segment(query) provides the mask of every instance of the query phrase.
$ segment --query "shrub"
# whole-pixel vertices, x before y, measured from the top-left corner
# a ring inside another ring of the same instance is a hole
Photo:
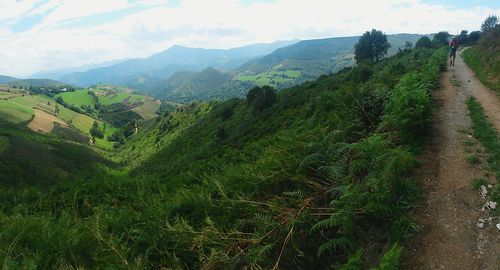
[[[450,36],[450,34],[449,33],[445,31],[441,31],[434,35],[432,42],[435,47],[440,47],[448,44],[448,39]]]
[[[275,103],[276,99],[276,91],[272,88],[268,86],[264,86],[262,87],[256,87],[250,90],[247,94],[247,99],[246,97],[247,103],[255,110],[253,111],[261,112],[265,109],[271,106]]]
[[[91,127],[90,132],[91,136],[102,139],[104,138],[104,132],[99,127],[99,123],[96,121],[94,121],[92,128]]]
[[[429,37],[425,36],[417,40],[416,45],[415,43],[415,48],[430,48],[432,47],[432,43]]]

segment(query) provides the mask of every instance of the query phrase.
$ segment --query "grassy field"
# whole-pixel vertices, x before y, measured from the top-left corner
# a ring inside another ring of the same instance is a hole
[[[89,134],[89,130],[91,129],[93,124],[96,120],[84,114],[81,114],[68,109],[62,106],[59,106],[59,117],[68,123],[75,127],[82,132],[86,134]]]
[[[93,98],[88,94],[88,90],[76,90],[78,91],[64,93],[57,95],[59,96],[67,103],[79,107],[86,105],[94,106],[95,102]]]
[[[125,93],[106,93],[103,91],[96,91],[99,101],[102,105],[109,105],[117,103],[122,103],[126,101],[128,101],[128,103],[134,103],[142,100],[145,98],[142,96],[133,94]]]
[[[90,130],[95,120],[95,119],[83,114],[77,113],[62,106],[59,106],[59,117],[78,130],[86,135],[90,135]],[[108,141],[96,138],[96,146],[103,149],[108,149],[106,150],[112,149],[113,143]],[[105,133],[105,137],[110,135],[117,130],[113,127],[107,123]],[[101,127],[103,127],[103,123],[100,121],[98,121]]]
[[[286,78],[291,78],[296,79],[300,77],[301,76],[301,72],[296,70],[286,70],[282,71],[278,70],[272,70],[270,73],[270,75],[275,76]]]
[[[132,111],[133,111],[141,116],[143,119],[148,120],[152,119],[158,116],[156,113],[158,110],[161,104],[161,102],[155,100],[150,98],[146,98],[145,103],[146,104],[133,108]]]
[[[55,111],[55,106],[56,102],[54,100],[47,96],[39,95],[27,95],[23,97],[21,96],[10,99],[11,102],[17,103],[24,106],[32,108],[38,108],[43,110],[46,111],[54,113]]]
[[[8,92],[0,91],[0,99],[10,99],[16,97],[21,96],[21,94],[17,93]]]
[[[69,123],[70,122],[74,119],[80,114],[69,109],[61,105],[58,106],[59,110],[59,117],[65,121]]]
[[[234,79],[239,81],[246,82],[253,82],[259,86],[269,85],[275,87],[279,85],[279,84],[290,83],[300,78],[301,76],[301,72],[296,70],[283,70],[277,69],[281,66],[277,66],[268,72],[257,74],[239,74],[234,77]]]
[[[54,127],[54,123],[58,123],[61,127],[67,127],[67,123],[55,116],[55,115],[39,109],[34,109],[35,115],[32,121],[28,124],[28,128],[29,128],[36,132],[47,133],[53,132],[52,131]]]
[[[0,100],[0,118],[2,118],[10,122],[15,123],[21,123],[27,121],[31,119],[34,113],[33,110],[28,107],[22,106],[22,105],[3,100]]]
[[[261,75],[245,75],[239,74],[235,76],[235,79],[241,81],[252,81],[250,82],[256,81],[259,77]]]
[[[39,109],[51,113],[55,113],[56,102],[49,97],[41,95],[31,95],[21,96],[20,93],[11,93],[2,91],[0,96],[0,118],[16,124],[28,121],[33,118],[34,113],[33,109]],[[78,113],[67,108],[61,105],[58,105],[59,110],[58,117],[85,135],[89,136],[91,128],[95,120],[99,122],[101,129],[105,129],[102,121],[97,120],[87,115]],[[64,101],[75,106],[88,105],[95,103],[90,95],[87,94],[88,90],[79,90],[77,91],[60,94]],[[141,96],[124,93],[103,98],[107,104],[121,102],[128,98],[132,103],[145,98]],[[152,104],[144,104],[148,106],[138,109],[147,117],[152,117],[156,108],[160,106],[155,104],[151,98]],[[105,139],[100,139],[96,138],[95,146],[99,148],[109,150],[113,148],[113,142],[110,142]],[[105,138],[115,132],[117,129],[106,123],[105,134]],[[9,98],[9,100],[1,100],[3,98]]]

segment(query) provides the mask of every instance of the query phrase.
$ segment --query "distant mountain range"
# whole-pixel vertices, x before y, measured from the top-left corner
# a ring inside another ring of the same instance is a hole
[[[141,90],[152,96],[183,102],[195,100],[218,99],[225,99],[235,97],[243,97],[249,89],[256,85],[270,85],[279,89],[291,86],[309,80],[313,80],[321,75],[335,72],[345,67],[354,65],[354,46],[360,37],[340,37],[334,38],[302,41],[277,49],[270,54],[247,61],[235,69],[227,71],[208,68],[200,72],[188,71],[177,72],[167,79]],[[388,40],[391,44],[388,55],[394,55],[400,48],[404,48],[406,41],[414,43],[423,35],[409,34],[388,35]]]
[[[106,67],[92,69],[85,72],[79,72],[66,75],[60,78],[61,81],[80,86],[89,86],[100,83],[104,83],[130,86],[140,90],[148,88],[158,82],[167,78],[178,71],[187,70],[199,71],[210,66],[223,69],[231,69],[236,67],[253,58],[267,54],[278,48],[292,44],[297,41],[280,41],[268,44],[257,44],[226,50],[214,49],[191,48],[180,46],[174,46],[164,51],[143,59],[134,59]]]
[[[58,80],[62,77],[69,74],[79,72],[85,72],[89,70],[104,67],[111,66],[128,60],[130,59],[120,59],[116,60],[113,60],[100,63],[91,64],[75,67],[63,68],[54,70],[38,72],[31,75],[28,77],[35,79],[47,79]]]
[[[68,84],[84,87],[103,83],[129,87],[154,97],[172,100],[180,102],[189,102],[194,100],[223,99],[244,96],[249,89],[257,85],[270,85],[279,89],[292,86],[316,78],[321,75],[335,72],[345,67],[354,65],[354,46],[360,37],[355,36],[299,41],[280,41],[268,44],[257,44],[226,50],[214,49],[191,48],[180,46],[175,46],[146,58],[126,60],[118,60],[118,63],[103,63],[102,67],[92,68],[83,72],[77,72],[64,75],[59,80]],[[404,47],[407,41],[414,43],[424,35],[412,34],[387,35],[391,47],[388,52],[389,56],[395,54],[399,49]],[[37,74],[53,75],[68,69]]]

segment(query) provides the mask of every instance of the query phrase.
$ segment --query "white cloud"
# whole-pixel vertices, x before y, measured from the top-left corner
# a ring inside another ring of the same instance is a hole
[[[13,33],[0,25],[0,48],[2,61],[8,61],[9,70],[0,65],[0,73],[19,74],[25,75],[37,71],[104,61],[119,58],[128,58],[148,55],[165,49],[175,44],[209,48],[228,48],[252,43],[291,39],[305,39],[338,36],[359,35],[372,28],[380,29],[390,34],[403,32],[408,33],[429,33],[446,30],[453,34],[463,29],[477,30],[486,16],[490,14],[500,14],[500,9],[495,10],[484,7],[464,9],[452,9],[439,5],[424,4],[418,0],[356,0],[342,1],[320,0],[278,0],[274,2],[258,2],[248,5],[243,5],[237,0],[183,0],[179,6],[169,6],[166,0],[127,1],[123,0],[69,0],[55,0],[43,5],[36,5],[35,1],[20,1],[0,0],[0,19],[15,20],[27,13],[34,14],[43,14],[50,12],[40,24],[26,32]],[[109,22],[92,25],[91,15],[104,14],[131,7],[138,8],[136,12]],[[72,21],[78,18],[89,21],[85,26],[76,24],[70,28],[63,22]]]
[[[59,22],[71,19],[75,19],[97,14],[115,11],[121,9],[131,6],[126,0],[104,0],[106,1],[98,0],[68,0],[66,1],[61,1],[59,6],[49,15],[45,18],[44,23],[49,25],[58,23]]]
[[[14,19],[24,14],[30,10],[34,7],[37,1],[38,0],[15,1],[17,0],[0,0],[0,21],[6,20],[9,19]]]

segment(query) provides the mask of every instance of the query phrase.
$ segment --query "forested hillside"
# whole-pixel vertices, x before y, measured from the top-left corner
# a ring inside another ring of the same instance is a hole
[[[188,103],[193,101],[206,100],[223,100],[233,98],[242,98],[254,85],[253,83],[236,80],[233,80],[233,74],[225,73],[210,67],[199,72],[189,71],[178,72],[169,77],[168,79],[159,83],[157,88],[149,93],[154,96],[170,100],[174,100],[178,102],[184,102]]]
[[[8,82],[4,83],[5,84],[11,87],[37,91],[40,90],[49,90],[50,88],[57,89],[61,89],[65,88],[70,89],[74,89],[74,86],[61,82],[49,79],[15,79],[17,80],[12,80]]]
[[[105,162],[94,162],[92,170],[82,169],[63,180],[41,187],[24,184],[11,185],[3,178],[0,219],[0,263],[7,268],[161,269],[354,269],[374,267],[378,269],[397,269],[401,242],[416,229],[413,223],[405,214],[417,197],[418,191],[413,174],[419,149],[432,113],[431,91],[435,88],[446,57],[446,50],[418,48],[399,52],[394,56],[374,64],[364,64],[278,92],[267,86],[254,88],[242,99],[190,104],[138,126],[139,131],[113,154],[114,161],[124,166],[121,170]],[[16,149],[9,134],[0,135],[0,164]]]

